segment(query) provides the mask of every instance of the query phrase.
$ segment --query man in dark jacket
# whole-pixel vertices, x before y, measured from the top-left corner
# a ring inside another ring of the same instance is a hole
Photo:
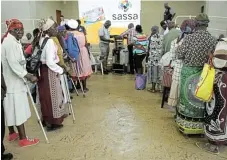
[[[164,13],[164,21],[168,22],[166,21],[172,21],[175,15],[175,13],[172,8],[167,4],[169,3],[164,3],[165,12]]]
[[[1,68],[1,156],[2,160],[11,160],[13,157],[14,156],[10,153],[4,154],[5,150],[5,148],[3,142],[5,134],[5,122],[4,111],[3,102],[4,98],[6,95],[6,88],[7,90],[5,82],[3,75],[3,72]],[[2,69],[2,66],[1,67]]]

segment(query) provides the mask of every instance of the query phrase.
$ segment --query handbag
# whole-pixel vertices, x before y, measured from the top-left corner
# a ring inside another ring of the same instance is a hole
[[[172,83],[172,79],[173,69],[172,68],[168,66],[169,67],[164,67],[162,79],[162,86],[167,87],[169,87],[170,88]]]
[[[26,70],[29,72],[27,73],[36,74],[38,70],[42,64],[42,62],[40,61],[43,48],[44,48],[49,38],[47,36],[43,41],[42,45],[40,46],[42,47],[38,47],[38,51],[34,54],[33,52],[32,56],[27,59],[26,58],[27,63],[26,66]],[[34,51],[36,51],[35,49]]]
[[[196,97],[202,101],[209,102],[211,100],[213,93],[213,86],[215,78],[215,70],[211,61],[211,57],[209,60],[209,63],[206,63],[203,68],[202,73],[201,75],[195,91],[195,97]]]

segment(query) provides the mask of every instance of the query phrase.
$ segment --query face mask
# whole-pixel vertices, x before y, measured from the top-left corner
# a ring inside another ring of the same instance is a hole
[[[227,61],[222,59],[219,59],[214,57],[213,59],[213,63],[214,67],[218,68],[222,68],[227,67]]]

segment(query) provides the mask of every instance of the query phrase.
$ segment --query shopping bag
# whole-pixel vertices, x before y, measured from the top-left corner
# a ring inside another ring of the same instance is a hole
[[[213,66],[209,64],[206,63],[204,66],[203,70],[198,83],[195,91],[195,96],[202,101],[209,102],[211,100],[213,93],[213,86],[215,78],[215,70]]]
[[[144,90],[146,88],[146,84],[147,76],[143,74],[137,74],[136,77],[135,86],[136,90]]]

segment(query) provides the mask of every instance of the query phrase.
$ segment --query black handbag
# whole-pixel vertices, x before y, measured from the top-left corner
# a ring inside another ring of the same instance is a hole
[[[36,54],[34,54],[34,50],[33,49],[33,53],[31,57],[27,58],[27,60],[26,69],[28,73],[35,74],[39,71],[38,70],[42,64],[42,62],[40,61],[43,48],[44,48],[49,38],[47,37],[46,37],[43,42],[41,46],[42,47],[38,46],[38,52],[37,50]]]

